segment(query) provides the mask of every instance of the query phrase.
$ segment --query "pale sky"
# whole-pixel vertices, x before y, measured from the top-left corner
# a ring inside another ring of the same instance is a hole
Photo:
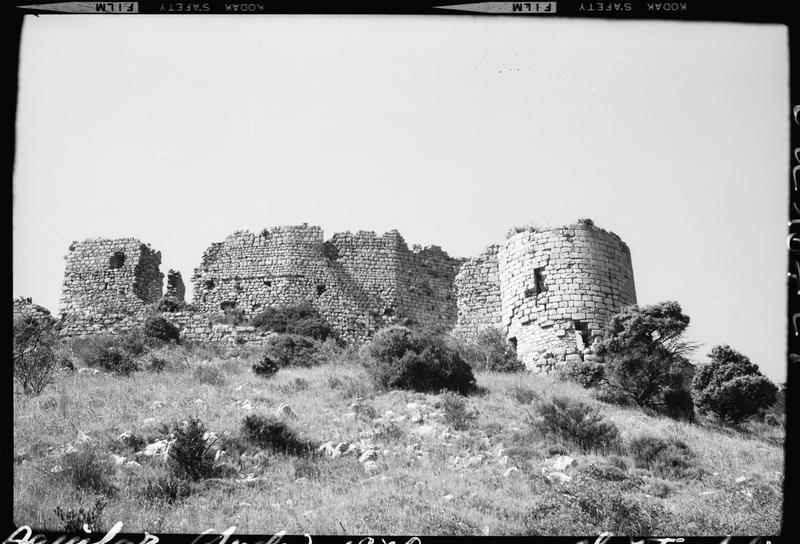
[[[180,269],[187,286],[205,248],[234,231],[306,222],[323,227],[327,238],[341,230],[399,230],[409,244],[439,245],[454,257],[475,256],[519,224],[562,225],[588,216],[630,245],[639,304],[676,299],[691,318],[689,338],[704,343],[695,358],[701,361],[714,344],[727,343],[750,357],[772,380],[785,381],[789,107],[787,31],[779,25],[613,21],[457,16],[53,16],[25,17],[21,50],[14,195],[13,290],[56,312],[68,245],[84,238],[134,236],[163,252],[162,271]]]

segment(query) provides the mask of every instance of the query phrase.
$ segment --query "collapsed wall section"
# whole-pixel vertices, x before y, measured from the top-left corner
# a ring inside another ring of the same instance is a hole
[[[528,367],[534,366],[544,358],[553,356],[556,360],[569,360],[580,357],[602,333],[608,318],[625,306],[636,302],[631,256],[627,245],[616,236],[587,222],[566,227],[519,233],[509,238],[502,246],[498,254],[501,295],[502,324],[510,341],[516,345],[519,356]]]

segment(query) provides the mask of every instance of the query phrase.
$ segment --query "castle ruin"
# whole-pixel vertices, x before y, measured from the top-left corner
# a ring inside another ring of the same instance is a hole
[[[499,327],[516,347],[522,362],[534,369],[543,359],[568,360],[591,354],[592,340],[601,334],[608,318],[625,306],[636,302],[630,251],[618,236],[595,226],[588,220],[570,226],[518,232],[471,260],[450,257],[438,246],[410,248],[395,229],[379,236],[372,232],[336,233],[327,242],[320,227],[304,225],[270,228],[257,233],[238,230],[221,242],[211,244],[192,275],[193,299],[191,304],[162,310],[166,318],[180,327],[183,338],[199,341],[251,342],[263,340],[264,333],[252,327],[220,324],[218,318],[233,310],[248,319],[267,307],[307,302],[316,308],[343,340],[364,341],[382,327],[398,323],[472,338],[486,327]],[[162,297],[164,275],[160,271],[161,254],[134,238],[75,241],[69,248],[60,307],[63,335],[74,336],[103,332],[120,332],[140,326]],[[180,272],[168,271],[166,294],[173,301],[183,302],[186,290]]]

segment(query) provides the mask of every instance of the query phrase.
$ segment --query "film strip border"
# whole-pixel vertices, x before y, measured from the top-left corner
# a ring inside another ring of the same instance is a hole
[[[92,14],[115,15],[150,14],[275,14],[284,13],[403,14],[442,14],[562,17],[634,19],[660,19],[788,23],[790,19],[789,3],[775,2],[755,4],[752,0],[726,0],[723,4],[716,0],[645,0],[589,1],[578,0],[457,2],[452,0],[399,0],[392,2],[297,0],[166,1],[148,0],[112,2],[101,1],[24,0],[0,3],[0,11],[10,11],[29,14]]]

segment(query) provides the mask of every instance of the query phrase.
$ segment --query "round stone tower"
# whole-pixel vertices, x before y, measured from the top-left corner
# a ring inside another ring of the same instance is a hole
[[[501,324],[512,344],[516,344],[519,357],[530,368],[547,359],[559,361],[580,359],[593,342],[595,337],[600,336],[609,317],[616,313],[624,306],[636,303],[636,298],[630,250],[618,236],[597,227],[589,219],[570,226],[520,232],[512,236],[501,245],[498,254],[501,302]]]

